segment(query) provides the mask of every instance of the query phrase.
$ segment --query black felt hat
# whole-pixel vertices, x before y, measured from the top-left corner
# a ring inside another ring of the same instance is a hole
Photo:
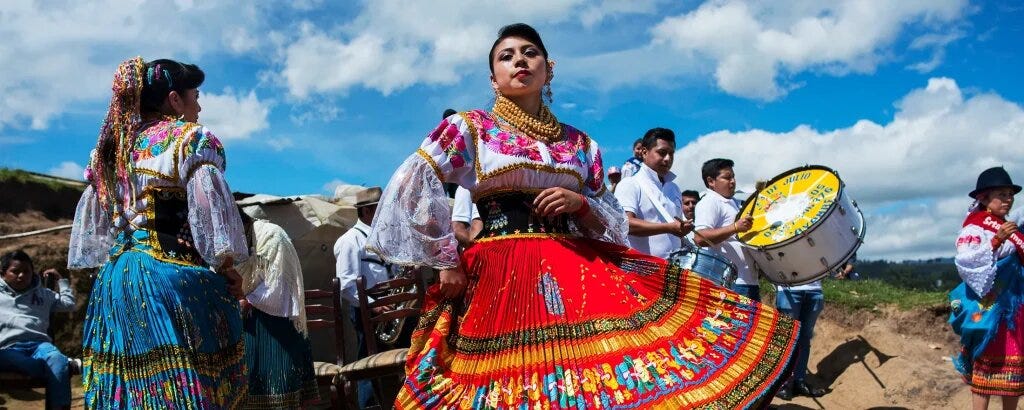
[[[1009,187],[1013,188],[1015,194],[1021,191],[1022,187],[1013,183],[1009,175],[1003,167],[992,167],[984,171],[979,175],[975,189],[968,194],[972,198],[977,199],[977,195],[988,189],[1005,187]]]

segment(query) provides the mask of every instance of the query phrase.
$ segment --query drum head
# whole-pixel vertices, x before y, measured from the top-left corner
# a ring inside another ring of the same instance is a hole
[[[751,230],[739,235],[740,242],[751,247],[767,247],[783,243],[811,229],[831,211],[842,190],[842,183],[835,171],[823,166],[806,166],[789,171],[774,178],[762,189],[754,194],[745,202],[740,215],[750,215],[753,207],[753,222]]]

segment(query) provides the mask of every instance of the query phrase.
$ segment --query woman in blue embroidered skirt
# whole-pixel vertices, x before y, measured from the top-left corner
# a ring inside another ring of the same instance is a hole
[[[240,279],[232,266],[248,257],[242,224],[224,176],[225,160],[222,144],[198,121],[198,89],[205,77],[199,67],[170,60],[145,61],[137,58],[122,62],[113,78],[113,96],[85,175],[89,185],[77,206],[69,250],[69,268],[100,267],[90,298],[83,337],[85,403],[88,408],[233,408],[240,404],[246,395],[246,377],[238,300],[242,296]]]
[[[246,364],[249,370],[248,385],[248,397],[243,407],[247,409],[295,409],[319,398],[306,322],[304,302],[304,286],[301,265],[295,249],[286,232],[279,226],[268,221],[253,219],[244,213],[240,213],[245,226],[247,239],[251,246],[249,259],[236,267],[242,279],[245,298],[241,300],[242,306]]]

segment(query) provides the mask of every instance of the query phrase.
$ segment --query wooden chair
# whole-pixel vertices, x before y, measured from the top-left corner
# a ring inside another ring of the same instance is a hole
[[[387,376],[405,376],[405,362],[409,348],[399,348],[381,351],[375,331],[378,325],[396,319],[417,320],[425,297],[425,287],[422,274],[419,269],[409,269],[409,275],[379,283],[371,288],[366,288],[365,278],[360,277],[357,282],[357,289],[361,307],[360,311],[363,330],[363,340],[366,345],[368,356],[344,366],[341,371],[345,386],[350,396],[354,396],[355,385],[358,381],[369,379],[373,385],[376,400],[385,408],[390,408],[395,395],[384,393],[380,383],[381,378]],[[379,307],[390,307],[385,313],[375,315],[372,310]],[[411,287],[411,291],[396,291]],[[373,297],[374,301],[369,303],[369,297]]]
[[[342,366],[344,366],[344,347],[343,330],[344,316],[342,310],[340,295],[340,280],[333,277],[330,290],[316,289],[307,289],[304,293],[306,302],[307,326],[309,330],[333,328],[335,335],[335,362],[314,362],[315,377],[319,386],[330,385],[331,396],[330,397],[331,409],[342,409],[347,407],[347,399],[343,386],[341,374]],[[308,304],[313,300],[319,300],[324,303]],[[322,299],[331,299],[327,302],[323,302]]]

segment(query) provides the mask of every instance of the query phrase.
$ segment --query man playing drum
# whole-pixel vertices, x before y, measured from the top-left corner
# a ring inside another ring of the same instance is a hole
[[[752,218],[748,216],[739,216],[740,202],[733,198],[736,188],[735,175],[733,169],[734,161],[727,159],[716,158],[706,161],[702,167],[702,178],[708,190],[703,198],[696,204],[694,222],[696,239],[699,246],[706,246],[723,254],[736,266],[738,276],[732,290],[753,300],[760,302],[760,296],[757,275],[736,236],[737,233],[748,231],[752,225]]]
[[[680,218],[682,214],[681,193],[677,185],[673,182],[675,175],[670,171],[675,151],[675,139],[673,131],[663,128],[655,128],[648,130],[642,140],[641,156],[643,162],[634,176],[621,181],[615,191],[615,196],[626,213],[629,224],[629,238],[630,246],[639,251],[663,258],[668,258],[670,253],[681,247],[681,239],[693,230],[693,220],[684,221]]]

